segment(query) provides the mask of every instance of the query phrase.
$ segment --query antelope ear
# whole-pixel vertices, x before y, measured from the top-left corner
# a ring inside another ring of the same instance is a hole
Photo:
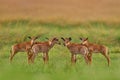
[[[72,39],[70,36],[69,38],[70,42]]]
[[[53,37],[53,40],[57,40],[56,36],[54,39]]]
[[[38,36],[34,38],[36,39],[40,38],[38,37]]]
[[[29,39],[33,39],[29,36],[28,37]]]
[[[62,37],[60,38],[64,41],[66,40]]]
[[[87,38],[84,40],[88,40],[88,36]]]
[[[80,39],[81,40],[82,40],[81,36]]]

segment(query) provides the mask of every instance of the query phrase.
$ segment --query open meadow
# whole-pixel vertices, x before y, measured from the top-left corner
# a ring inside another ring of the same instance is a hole
[[[0,23],[0,74],[0,80],[28,80],[26,79],[33,80],[81,80],[79,79],[88,80],[102,80],[100,79],[109,80],[119,80],[120,78],[119,73],[120,75],[120,27],[120,23],[111,23],[99,22],[79,23],[72,24],[61,22],[63,23],[51,22],[47,22],[24,20],[14,20],[12,21],[4,21]],[[82,56],[80,55],[77,56],[78,60],[76,64],[77,65],[71,66],[70,59],[70,53],[67,48],[62,45],[56,45],[50,50],[49,55],[50,59],[48,64],[44,65],[42,58],[42,54],[39,54],[35,60],[35,64],[27,64],[27,54],[24,52],[20,52],[16,54],[11,65],[9,62],[10,50],[12,45],[18,43],[25,41],[28,41],[29,39],[25,38],[30,35],[31,36],[41,35],[41,37],[36,41],[46,41],[46,37],[50,38],[54,37],[58,37],[62,43],[61,37],[72,37],[72,42],[79,43],[80,43],[79,37],[88,37],[91,42],[105,45],[109,47],[111,62],[111,63],[110,67],[107,66],[107,62],[103,55],[99,54],[94,54],[93,57],[93,62],[91,66],[86,65],[86,64]]]
[[[120,80],[120,0],[0,0],[0,80]],[[28,64],[27,61],[27,56],[26,52],[20,52],[15,55],[11,64],[9,58],[12,45],[26,41],[29,41],[28,36],[39,36],[37,35],[41,35],[39,39],[35,40],[38,41],[47,41],[46,37],[47,38],[49,38],[58,37],[61,43],[63,43],[63,42],[60,37],[69,37],[73,38],[71,42],[77,43],[81,43],[80,39],[78,38],[83,37],[88,37],[89,41],[95,43],[99,44],[106,45],[109,49],[110,54],[109,54],[111,61],[110,65],[108,68],[107,61],[103,55],[99,54],[93,54],[93,62],[91,66],[89,66],[85,63],[84,59],[81,55],[77,55],[77,62],[75,65],[71,65],[71,56],[69,51],[63,44],[59,45],[56,44],[50,51],[49,54],[49,63],[45,65],[42,58],[42,54],[40,52],[39,54],[35,60],[35,64]]]

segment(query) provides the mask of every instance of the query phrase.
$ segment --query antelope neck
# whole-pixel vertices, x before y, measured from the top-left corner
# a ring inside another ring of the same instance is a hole
[[[48,42],[50,46],[52,43],[51,41]]]
[[[84,45],[88,46],[90,43],[88,42],[85,44]]]

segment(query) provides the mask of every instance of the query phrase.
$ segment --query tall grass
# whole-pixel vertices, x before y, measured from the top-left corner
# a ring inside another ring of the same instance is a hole
[[[67,23],[47,22],[43,22],[39,21],[33,22],[29,20],[15,20],[11,21],[6,21],[0,22],[0,73],[0,80],[27,80],[25,79],[34,80],[84,80],[103,80],[101,79],[108,80],[119,80],[120,78],[119,73],[120,75],[120,54],[116,54],[116,53],[120,53],[120,30],[120,23],[113,23],[97,22],[79,23],[75,23],[69,24],[71,23]],[[80,43],[79,37],[88,37],[90,41],[96,43],[105,45],[109,47],[111,60],[111,66],[109,67],[107,66],[107,62],[105,58],[100,54],[94,54],[93,57],[93,62],[91,66],[87,66],[81,55],[77,56],[78,60],[76,64],[77,65],[71,66],[70,59],[70,53],[67,48],[62,45],[55,45],[55,47],[50,50],[49,54],[50,60],[48,64],[44,65],[42,60],[42,56],[40,53],[36,59],[34,64],[27,64],[27,56],[25,52],[19,52],[14,58],[12,64],[9,63],[9,59],[10,51],[12,45],[18,43],[25,41],[28,41],[27,36],[34,36],[38,35],[41,35],[41,37],[37,40],[40,41],[46,41],[46,37],[50,38],[54,37],[58,37],[60,40],[60,37],[72,37],[72,42]]]

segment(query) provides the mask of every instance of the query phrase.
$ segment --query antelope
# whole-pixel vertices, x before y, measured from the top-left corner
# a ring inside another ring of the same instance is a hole
[[[31,40],[30,41],[16,44],[11,47],[13,48],[9,51],[11,52],[10,58],[10,62],[11,62],[16,53],[21,52],[27,52],[28,59],[29,57],[29,52],[32,46],[34,45],[35,41],[38,37],[29,37],[31,36],[27,37]],[[28,61],[28,63],[29,63],[29,62]]]
[[[60,46],[60,43],[58,39],[57,38],[54,38],[50,39],[48,41],[44,42],[38,42],[32,46],[31,51],[31,56],[29,57],[29,61],[30,59],[33,64],[35,59],[35,58],[38,54],[39,53],[43,53],[43,59],[44,63],[47,63],[49,59],[49,55],[48,54],[50,50],[55,44],[59,44]]]
[[[81,44],[87,47],[89,51],[88,59],[89,59],[91,65],[92,61],[92,53],[101,53],[104,57],[105,55],[106,60],[107,58],[108,65],[109,67],[110,62],[110,58],[108,54],[109,54],[108,48],[106,46],[92,43],[91,44],[88,40],[88,38],[80,38],[81,42],[82,40]]]
[[[71,53],[71,62],[72,64],[76,63],[77,60],[76,57],[77,54],[81,54],[84,58],[86,63],[89,64],[88,57],[87,56],[89,52],[88,53],[88,48],[87,47],[77,43],[73,43],[69,42],[73,39],[70,38],[72,37],[66,38],[61,37],[61,38],[64,42],[63,41],[63,45],[67,47]]]

